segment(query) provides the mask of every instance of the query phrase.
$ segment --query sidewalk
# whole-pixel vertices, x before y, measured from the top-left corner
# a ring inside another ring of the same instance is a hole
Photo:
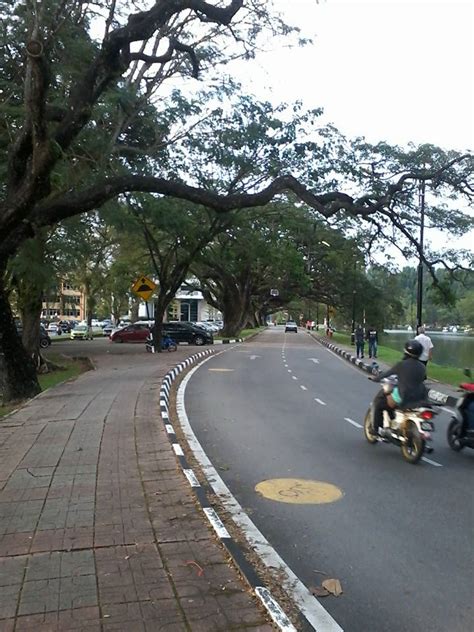
[[[257,599],[250,592],[207,523],[181,470],[159,417],[159,395],[162,378],[169,369],[197,351],[192,347],[180,347],[176,353],[98,356],[96,370],[51,389],[0,422],[0,632],[23,631],[127,631],[204,632],[238,630],[269,632],[275,629]]]

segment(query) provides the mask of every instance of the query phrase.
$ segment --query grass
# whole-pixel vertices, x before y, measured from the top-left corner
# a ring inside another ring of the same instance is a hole
[[[67,358],[56,354],[48,354],[48,359],[62,368],[47,373],[38,375],[38,380],[42,391],[48,390],[49,388],[73,378],[90,369],[90,365],[82,359]],[[13,404],[8,404],[0,406],[0,418],[11,412],[21,407],[26,402],[16,402]]]
[[[453,386],[458,386],[461,382],[465,382],[466,378],[463,373],[463,369],[455,367],[437,365],[436,363],[429,362],[427,366],[427,372],[428,378]],[[391,348],[379,345],[377,351],[377,359],[392,366],[402,358],[402,350],[398,351]],[[354,346],[350,344],[350,334],[338,332],[334,332],[331,340],[349,349],[354,350]],[[324,335],[321,330],[318,335]]]

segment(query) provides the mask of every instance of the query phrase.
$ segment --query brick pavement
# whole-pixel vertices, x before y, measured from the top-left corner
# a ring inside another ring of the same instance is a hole
[[[43,393],[18,411],[0,422],[0,632],[23,631],[46,632],[178,631],[201,632],[240,630],[268,632],[274,629],[263,610],[242,581],[235,568],[227,563],[227,554],[215,538],[179,468],[159,417],[158,397],[161,380],[169,368],[195,352],[195,348],[180,348],[173,354],[137,354],[96,357],[98,369]]]

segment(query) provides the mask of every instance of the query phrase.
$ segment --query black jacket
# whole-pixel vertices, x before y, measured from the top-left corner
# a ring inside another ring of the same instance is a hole
[[[398,388],[400,396],[402,400],[401,407],[405,407],[426,400],[427,394],[427,390],[424,381],[426,378],[426,366],[419,360],[406,355],[403,359],[394,366],[383,373],[379,374],[376,381],[380,381],[383,378],[392,375],[397,375],[398,379]]]

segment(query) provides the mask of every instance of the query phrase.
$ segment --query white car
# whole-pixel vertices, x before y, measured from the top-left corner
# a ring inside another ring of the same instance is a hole
[[[297,333],[298,332],[297,323],[294,321],[287,321],[285,325],[285,333],[289,332],[293,332]]]

